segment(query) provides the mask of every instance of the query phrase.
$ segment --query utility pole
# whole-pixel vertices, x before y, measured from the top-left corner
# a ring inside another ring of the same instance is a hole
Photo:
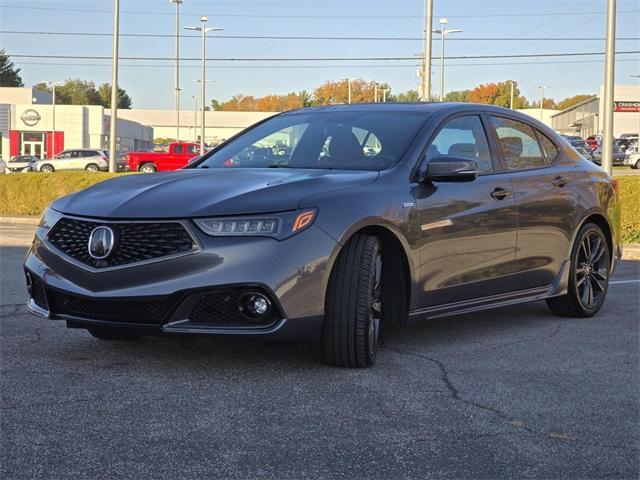
[[[180,6],[183,0],[170,0],[170,2],[176,5],[175,45],[175,97],[176,119],[176,141],[180,142],[180,95],[179,72],[179,60],[180,56],[179,52],[180,16]]]
[[[612,173],[613,155],[613,122],[614,104],[615,60],[615,41],[616,19],[616,0],[607,0],[606,40],[605,67],[604,89],[603,108],[603,135],[601,148],[602,150],[602,168],[610,174]]]
[[[386,95],[389,90],[389,89],[385,89],[387,88],[381,90],[383,95],[383,99],[382,101],[386,103]]]
[[[377,103],[378,101],[378,86],[377,82],[375,83],[374,84],[374,103]]]
[[[543,114],[544,90],[550,87],[544,86],[537,86],[536,88],[540,89],[541,96],[540,101],[540,107],[539,111],[540,121],[543,121]]]
[[[49,158],[53,158],[55,156],[56,132],[55,119],[56,121],[56,87],[60,82],[55,81],[45,82],[52,87],[52,145],[51,152],[49,152]]]
[[[197,123],[198,103],[198,98],[200,98],[196,95],[192,95],[191,98],[195,100],[194,117],[194,131],[193,140],[196,141],[197,137]]]
[[[117,155],[117,118],[118,96],[118,60],[119,56],[118,52],[119,42],[119,0],[114,0],[113,38],[112,71],[111,94],[111,112],[110,125],[109,148],[109,173],[115,173],[115,167]]]
[[[431,83],[431,69],[432,47],[432,34],[433,12],[433,0],[425,0],[425,26],[424,30],[425,36],[425,42],[423,66],[422,79],[422,100],[427,102],[430,101]]]
[[[208,19],[207,16],[201,16],[201,27],[185,27],[185,29],[197,31],[201,32],[201,52],[202,50],[201,67],[200,91],[201,103],[201,127],[200,150],[202,156],[205,152],[205,122],[206,76],[206,33],[212,31],[222,31],[222,28],[207,28],[206,23]]]
[[[510,80],[509,79],[510,87],[510,109],[512,109],[513,111],[514,105],[514,82]]]
[[[441,35],[441,56],[440,63],[441,61],[440,84],[440,101],[443,102],[445,95],[445,84],[444,80],[445,66],[445,40],[446,36],[450,34],[462,32],[464,30],[458,29],[445,29],[445,25],[449,22],[446,18],[441,18],[439,21],[441,28],[433,32]]]
[[[351,78],[347,78],[348,86],[348,104],[351,104],[352,102],[352,97]]]

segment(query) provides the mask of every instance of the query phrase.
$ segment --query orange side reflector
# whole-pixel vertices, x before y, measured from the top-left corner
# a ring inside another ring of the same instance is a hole
[[[315,216],[315,211],[307,211],[299,214],[295,220],[292,228],[292,232],[295,232],[306,227],[311,224]]]

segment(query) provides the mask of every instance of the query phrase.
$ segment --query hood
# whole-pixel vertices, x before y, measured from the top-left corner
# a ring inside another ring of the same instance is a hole
[[[331,191],[355,187],[373,182],[379,176],[377,171],[345,171],[309,169],[231,169],[190,169],[159,173],[128,175],[99,183],[81,191],[56,200],[51,206],[58,211],[72,215],[103,218],[174,218],[263,213],[295,210],[304,198]]]

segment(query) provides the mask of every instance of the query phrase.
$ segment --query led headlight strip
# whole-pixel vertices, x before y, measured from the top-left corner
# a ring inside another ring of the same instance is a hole
[[[206,234],[212,236],[264,236],[279,239],[284,239],[302,231],[312,225],[317,213],[314,209],[308,210],[265,215],[261,216],[217,217],[198,219],[193,219],[197,226]]]

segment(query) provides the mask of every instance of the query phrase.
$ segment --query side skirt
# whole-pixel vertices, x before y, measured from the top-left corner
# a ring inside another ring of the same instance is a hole
[[[428,307],[409,312],[409,324],[415,324],[428,319],[433,319],[462,314],[534,301],[552,297],[562,295],[566,292],[569,272],[569,261],[565,261],[562,266],[554,282],[550,285],[511,292],[495,295]]]

